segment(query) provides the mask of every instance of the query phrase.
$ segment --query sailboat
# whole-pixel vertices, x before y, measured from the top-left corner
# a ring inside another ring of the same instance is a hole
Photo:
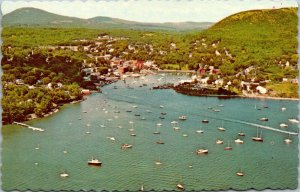
[[[144,191],[144,185],[142,183],[140,190],[140,191]]]
[[[219,129],[217,130],[221,131],[225,131],[225,128],[223,126],[223,120],[222,122],[222,126],[217,128]]]
[[[285,143],[288,143],[286,144],[292,143],[292,140],[290,138],[290,133],[288,138],[284,139]]]
[[[156,131],[152,133],[155,134],[160,134],[159,127],[163,124],[159,123],[156,125]]]
[[[263,139],[261,135],[262,135],[262,131],[260,137],[258,135],[258,127],[257,129],[257,136],[256,137],[252,137],[253,142],[254,141],[263,142]]]
[[[230,146],[230,142],[228,142],[228,146],[225,147],[224,150],[232,150],[232,147]]]

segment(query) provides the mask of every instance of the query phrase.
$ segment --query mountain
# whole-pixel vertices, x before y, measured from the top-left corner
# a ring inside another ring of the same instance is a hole
[[[63,16],[55,14],[42,10],[34,8],[22,8],[14,11],[3,16],[2,21],[3,26],[34,27],[49,27],[88,28],[99,28],[103,29],[120,28],[130,29],[153,30],[166,30],[175,31],[198,30],[202,30],[207,28],[214,23],[208,22],[181,22],[175,23],[171,22],[163,23],[147,23],[131,21],[108,17],[104,17],[100,16],[88,19],[82,19],[74,17]]]
[[[197,50],[198,54],[206,65],[213,65],[219,68],[228,81],[234,82],[237,86],[242,81],[248,81],[262,82],[266,80],[268,89],[283,97],[296,97],[298,84],[289,83],[289,87],[284,79],[289,79],[290,83],[298,77],[298,55],[297,51],[298,45],[298,31],[297,27],[298,23],[297,8],[282,8],[276,9],[254,10],[237,13],[223,19],[209,28],[198,33],[194,42],[198,41]],[[283,95],[278,93],[284,92]]]

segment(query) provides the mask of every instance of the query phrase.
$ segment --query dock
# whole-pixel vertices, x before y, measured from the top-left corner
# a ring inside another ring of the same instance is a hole
[[[17,122],[13,122],[13,124],[19,125],[25,127],[26,127],[34,131],[38,131],[43,132],[46,130],[44,129],[35,127],[28,125],[24,123]]]

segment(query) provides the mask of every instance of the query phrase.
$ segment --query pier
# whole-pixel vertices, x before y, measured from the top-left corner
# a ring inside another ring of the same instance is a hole
[[[42,132],[46,131],[44,129],[31,126],[24,123],[17,122],[13,122],[13,124],[19,125],[25,127],[26,127],[34,131],[38,131]]]

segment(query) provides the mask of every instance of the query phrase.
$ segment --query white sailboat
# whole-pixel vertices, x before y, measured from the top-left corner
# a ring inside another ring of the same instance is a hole
[[[219,129],[217,130],[221,131],[225,131],[226,130],[223,126],[223,120],[222,122],[222,126],[217,128]]]
[[[290,138],[290,133],[288,137],[289,138],[284,139],[284,142],[288,144],[292,143],[292,140]]]

